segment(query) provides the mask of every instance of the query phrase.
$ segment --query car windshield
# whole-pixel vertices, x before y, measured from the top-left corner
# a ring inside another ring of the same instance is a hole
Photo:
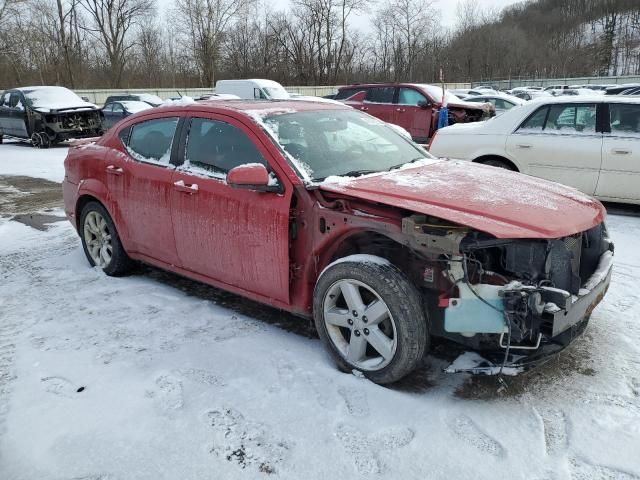
[[[51,109],[84,106],[90,105],[73,92],[63,87],[40,87],[42,88],[24,89],[22,91],[26,98],[27,103],[34,108],[47,108]]]
[[[437,102],[442,102],[442,87],[433,85],[423,84],[417,85],[426,92],[431,98]],[[455,103],[460,102],[461,99],[449,91],[445,89],[445,97],[446,103]]]
[[[321,181],[330,176],[353,176],[389,170],[414,161],[433,157],[386,123],[370,116],[356,111],[343,111],[327,110],[273,115],[265,119],[266,125],[281,147],[294,159],[294,163],[304,178],[305,174],[311,181]]]
[[[142,101],[122,101],[121,103],[126,110],[131,113],[135,113],[152,108],[152,106]]]
[[[267,94],[270,99],[287,99],[291,98],[288,92],[282,88],[276,87],[263,87],[263,89]]]
[[[163,103],[163,100],[159,97],[155,95],[149,94],[140,94],[139,97],[140,101],[156,105],[159,105]]]

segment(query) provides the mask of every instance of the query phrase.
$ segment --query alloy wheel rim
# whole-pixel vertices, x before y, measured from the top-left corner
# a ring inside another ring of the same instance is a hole
[[[393,360],[397,347],[397,334],[395,322],[387,305],[377,293],[369,286],[355,279],[344,279],[336,282],[329,287],[323,301],[323,318],[329,338],[342,357],[353,366],[364,371],[375,371],[384,368]]]
[[[88,252],[95,265],[105,269],[110,264],[113,253],[112,236],[105,218],[99,212],[91,211],[86,215],[84,223],[84,237]]]

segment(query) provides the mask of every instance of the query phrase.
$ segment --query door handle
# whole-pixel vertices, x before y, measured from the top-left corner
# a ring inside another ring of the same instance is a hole
[[[198,185],[194,183],[195,184],[185,184],[184,180],[181,180],[174,182],[174,189],[181,192],[190,194],[194,194],[198,192]]]
[[[361,106],[361,110],[364,111],[368,111],[368,107],[363,106],[362,108]]]
[[[516,144],[517,148],[524,149],[531,149],[532,147],[532,145],[528,144]]]
[[[631,150],[621,149],[613,149],[612,152],[612,154],[619,155],[627,155],[632,153],[632,151]]]
[[[396,110],[397,112],[401,112],[401,113],[406,111],[406,110],[401,108],[397,108]]]
[[[106,168],[106,172],[110,174],[120,176],[124,173],[122,168],[118,167],[117,167],[114,165],[108,165]]]

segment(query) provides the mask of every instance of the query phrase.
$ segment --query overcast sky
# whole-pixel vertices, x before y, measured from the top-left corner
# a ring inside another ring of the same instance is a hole
[[[435,6],[441,13],[442,25],[449,27],[454,26],[456,21],[456,12],[457,0],[435,0]],[[524,0],[478,0],[482,9],[493,8],[501,9],[510,5]],[[352,25],[360,30],[364,30],[368,29],[370,24],[368,15],[361,15],[357,18],[354,16],[351,21]],[[275,10],[280,10],[289,6],[291,0],[264,0],[263,5],[273,8]],[[386,3],[385,0],[378,0],[377,3],[378,6]]]

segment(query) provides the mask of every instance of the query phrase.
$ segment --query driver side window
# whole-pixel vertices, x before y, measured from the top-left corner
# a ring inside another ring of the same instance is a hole
[[[225,178],[227,173],[236,166],[253,163],[259,163],[268,168],[267,162],[252,141],[237,127],[222,121],[200,118],[192,118],[185,150],[185,162],[184,167],[188,169],[203,169],[207,173],[220,178]]]

